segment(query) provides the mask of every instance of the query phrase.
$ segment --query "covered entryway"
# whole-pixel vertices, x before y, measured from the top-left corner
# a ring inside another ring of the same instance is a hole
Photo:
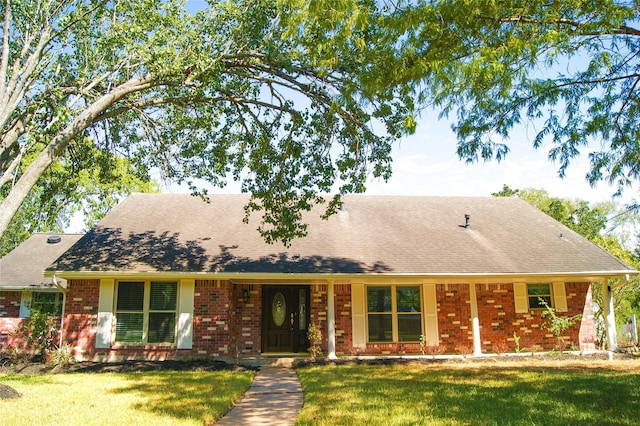
[[[307,332],[309,323],[310,287],[301,285],[270,285],[263,288],[262,342],[262,353],[289,353],[306,352],[308,348]]]

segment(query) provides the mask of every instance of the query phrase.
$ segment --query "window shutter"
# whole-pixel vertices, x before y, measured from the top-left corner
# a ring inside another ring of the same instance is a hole
[[[524,283],[513,283],[514,296],[515,308],[516,313],[528,313],[527,285]]]
[[[111,340],[113,312],[115,281],[114,279],[100,279],[100,286],[98,306],[98,313],[96,335],[96,348],[109,348],[111,345]]]
[[[428,345],[439,345],[440,341],[439,342],[438,321],[437,309],[436,284],[423,284],[425,324],[425,337]]]
[[[23,291],[21,297],[20,311],[19,314],[20,318],[26,318],[30,316],[30,308],[32,300],[32,292],[30,291]]]
[[[195,284],[195,280],[191,279],[182,279],[179,284],[178,307],[177,349],[192,349],[193,341],[193,318],[194,306]]]
[[[352,318],[352,343],[354,348],[360,348],[362,349],[366,348],[366,324],[365,317],[366,313],[365,304],[365,288],[364,284],[352,284],[351,288]]]
[[[568,312],[568,307],[566,295],[565,282],[553,282],[553,291],[554,307],[557,312]]]

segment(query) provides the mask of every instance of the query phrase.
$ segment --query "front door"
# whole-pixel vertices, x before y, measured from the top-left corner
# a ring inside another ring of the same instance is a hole
[[[262,352],[306,352],[308,348],[307,332],[309,320],[309,286],[265,286],[263,294]]]

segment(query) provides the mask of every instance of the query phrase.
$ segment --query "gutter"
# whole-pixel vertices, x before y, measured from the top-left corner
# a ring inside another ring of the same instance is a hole
[[[627,277],[631,274],[639,274],[639,272],[626,269],[615,271],[547,272],[531,272],[519,273],[515,272],[497,273],[402,273],[368,273],[364,272],[352,273],[337,273],[325,272],[297,273],[215,272],[195,272],[144,270],[138,271],[46,271],[45,274],[53,277],[57,274],[69,279],[77,278],[105,278],[142,279],[160,277],[174,279],[182,278],[248,281],[265,280],[296,281],[321,281],[341,279],[376,281],[387,281],[391,279],[440,280],[468,280],[472,279],[489,282],[493,280],[503,280],[507,281],[519,280],[531,282],[547,279],[576,278],[584,279],[591,282],[596,282],[606,278],[616,278]]]

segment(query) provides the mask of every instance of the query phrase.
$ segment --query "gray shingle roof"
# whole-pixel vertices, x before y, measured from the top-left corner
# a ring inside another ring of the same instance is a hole
[[[320,219],[318,210],[304,218],[310,224],[308,237],[294,240],[290,248],[264,243],[256,230],[259,216],[252,217],[249,224],[241,222],[248,197],[240,195],[213,195],[209,204],[189,195],[165,194],[134,194],[119,205],[50,268],[59,271],[159,271],[237,273],[344,273],[414,274],[418,275],[497,274],[624,273],[633,269],[535,208],[516,198],[380,196],[345,196],[343,210],[326,221]],[[470,216],[470,226],[465,227],[465,213]]]
[[[82,234],[36,233],[12,251],[0,259],[0,290],[13,290],[43,288],[53,288],[51,278],[45,278],[44,273],[45,269],[70,247],[81,238]]]

